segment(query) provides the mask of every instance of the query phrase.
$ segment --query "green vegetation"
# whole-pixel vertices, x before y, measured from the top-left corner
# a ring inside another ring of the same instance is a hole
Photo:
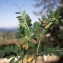
[[[18,59],[15,63],[19,63],[20,60],[23,60],[24,56],[25,58],[25,55],[28,61],[28,63],[32,61],[30,60],[33,60],[33,58],[37,59],[38,56],[41,56],[49,54],[52,55],[52,53],[56,55],[62,56],[63,54],[63,48],[60,48],[59,44],[58,46],[57,44],[54,48],[54,42],[52,45],[51,41],[47,41],[49,40],[47,39],[43,41],[43,46],[42,44],[42,40],[43,38],[49,30],[53,31],[53,29],[57,24],[58,26],[59,20],[61,17],[58,10],[54,11],[50,11],[48,15],[47,13],[47,17],[44,17],[40,19],[39,17],[38,20],[40,22],[34,22],[34,24],[31,23],[31,20],[29,16],[28,17],[28,13],[27,15],[25,11],[21,12],[23,13],[19,12],[16,12],[16,14],[20,14],[22,16],[17,16],[17,17],[19,21],[19,28],[17,30],[17,38],[21,39],[22,41],[22,43],[19,48],[16,44],[7,45],[4,49],[0,50],[0,57],[3,58],[4,57],[9,58],[13,56],[13,57],[10,61],[10,63],[14,63],[14,62],[15,57],[17,57],[17,59]],[[63,23],[63,22],[62,18],[60,21]],[[30,56],[29,58],[30,53],[32,56],[33,57]],[[38,30],[41,30],[41,33],[39,33],[40,31]],[[7,34],[8,38],[9,40],[9,37]],[[36,43],[33,42],[36,41]],[[33,53],[30,52],[33,51]],[[50,45],[52,46],[47,46]],[[4,39],[4,36],[3,37]],[[21,57],[18,57],[19,56]]]

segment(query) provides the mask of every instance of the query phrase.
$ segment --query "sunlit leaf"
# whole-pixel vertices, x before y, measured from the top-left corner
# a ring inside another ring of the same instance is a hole
[[[15,50],[13,51],[18,52],[18,47],[19,46],[15,45]]]
[[[13,63],[15,59],[16,58],[12,58],[9,63]]]
[[[34,30],[37,30],[39,27],[39,22],[35,22],[34,25]]]
[[[28,42],[28,45],[31,47],[35,47],[35,44],[32,42]]]

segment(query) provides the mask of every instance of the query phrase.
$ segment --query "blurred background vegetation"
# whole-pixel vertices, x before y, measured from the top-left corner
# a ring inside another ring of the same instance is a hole
[[[63,48],[63,22],[61,21],[63,18],[63,0],[33,0],[37,2],[35,3],[34,7],[37,8],[42,8],[38,10],[40,11],[37,12],[37,11],[32,12],[37,16],[41,16],[42,17],[46,15],[50,10],[53,10],[53,12],[55,8],[55,10],[59,10],[60,16],[62,16],[61,20],[60,18],[59,20],[57,24],[57,25],[54,26],[52,30],[50,29],[48,29],[47,34],[49,34],[49,35],[46,40],[46,37],[42,42],[42,44],[41,49],[43,50],[47,50],[48,47],[56,47],[58,45]],[[62,60],[63,60],[63,56],[61,56],[61,59],[56,63],[63,63]],[[45,46],[44,47],[44,45],[45,45]],[[42,48],[43,48],[44,49],[42,49]]]

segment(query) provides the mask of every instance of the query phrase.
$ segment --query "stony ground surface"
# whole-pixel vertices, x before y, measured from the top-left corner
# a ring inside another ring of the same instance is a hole
[[[37,59],[37,62],[36,63],[48,63],[54,61],[56,61],[60,59],[59,57],[54,55],[50,56],[51,55],[45,56],[44,54],[44,57],[39,56]],[[9,63],[10,59],[2,58],[4,59],[0,58],[0,63]],[[25,58],[24,57],[23,63],[27,63],[27,59]],[[35,63],[35,61],[34,59],[31,63]],[[16,58],[15,61],[17,60]],[[43,58],[44,58],[44,59],[43,60]],[[20,63],[21,63],[21,62],[20,61]]]

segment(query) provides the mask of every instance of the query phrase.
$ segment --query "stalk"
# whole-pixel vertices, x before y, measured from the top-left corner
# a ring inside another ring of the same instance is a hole
[[[42,34],[38,43],[36,54],[37,55],[38,55],[40,46],[41,40],[43,38],[45,31],[46,30],[42,31]],[[36,55],[35,62],[36,63],[37,59],[37,57]]]

